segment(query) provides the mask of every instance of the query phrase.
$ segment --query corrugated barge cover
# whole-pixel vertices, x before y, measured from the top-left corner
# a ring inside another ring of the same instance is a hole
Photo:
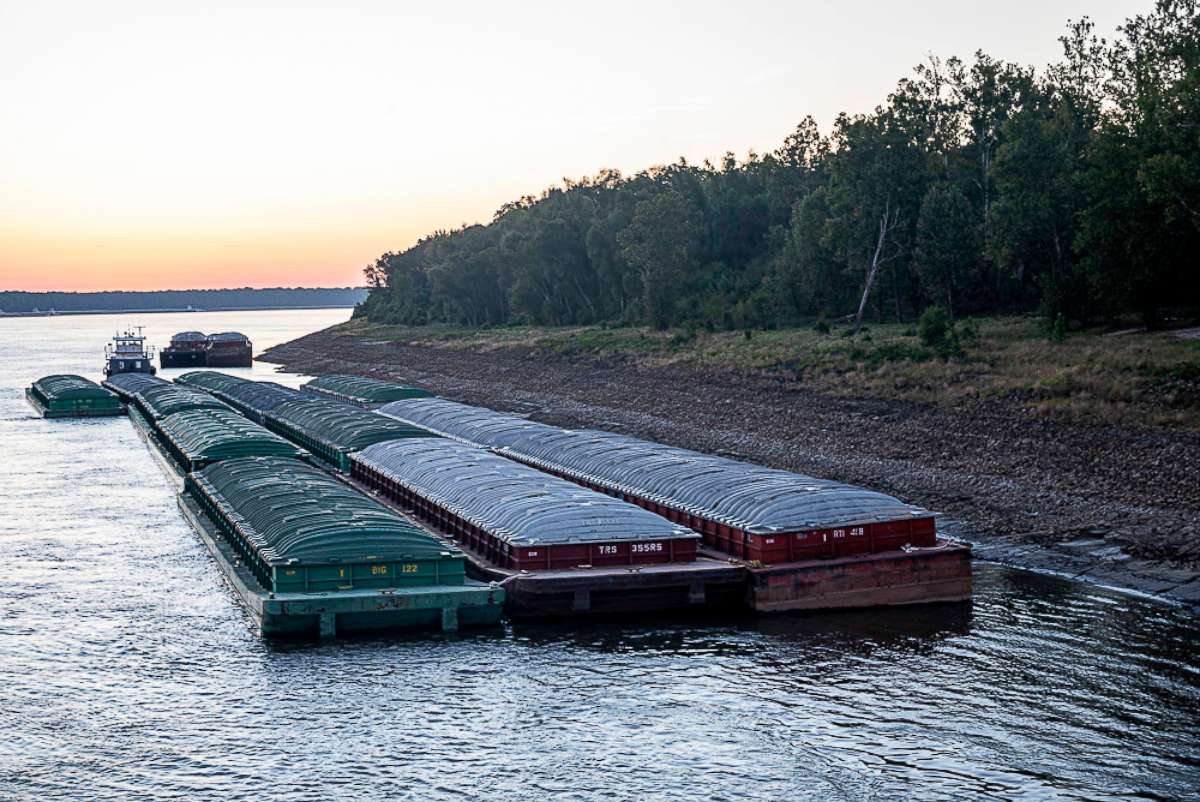
[[[357,450],[382,440],[413,437],[427,438],[432,436],[429,432],[358,408],[334,402],[315,399],[296,399],[281,404],[272,411],[269,418],[308,433],[343,448]]]
[[[430,391],[420,388],[363,377],[347,375],[324,375],[303,384],[302,389],[345,398],[357,404],[377,404],[401,399],[433,396]]]
[[[789,532],[929,516],[929,512],[882,493],[831,481],[605,432],[553,430],[530,432],[500,451],[520,458],[552,466],[585,480],[653,500],[752,533]]]
[[[932,513],[884,494],[848,485],[605,432],[564,430],[509,414],[441,399],[412,399],[381,406],[379,412],[465,442],[477,444],[605,492],[642,500],[649,509],[666,514],[665,508],[673,508],[694,528],[701,527],[718,547],[740,553],[741,546],[729,540],[740,532],[762,535],[850,527],[849,532],[829,531],[802,548],[790,546],[789,557],[824,553],[824,545],[844,537],[869,540],[871,551],[898,547],[906,543],[933,545]],[[694,519],[705,519],[734,531],[714,532]],[[880,521],[882,530],[861,533],[853,527]],[[920,520],[926,522],[912,528],[894,523]],[[858,546],[834,545],[834,551]]]
[[[124,399],[128,400],[142,390],[157,386],[169,386],[170,382],[155,376],[143,373],[134,373],[121,373],[110,376],[102,382],[103,386],[113,390]]]
[[[41,416],[48,418],[113,416],[123,414],[124,410],[118,395],[81,376],[70,374],[56,374],[40,378],[25,390],[26,399]]]
[[[159,422],[159,432],[168,443],[173,454],[193,470],[204,465],[226,459],[249,456],[274,456],[304,458],[308,455],[306,451],[231,410],[206,408],[184,411],[167,416]]]
[[[516,442],[530,432],[541,431],[559,431],[557,428],[524,419],[518,416],[434,397],[396,401],[380,407],[377,412],[463,442],[490,448],[499,448]]]
[[[77,375],[69,374],[56,374],[43,377],[34,382],[32,386],[39,396],[45,401],[66,400],[97,400],[114,399],[113,394],[92,381]]]
[[[211,392],[222,391],[238,385],[252,383],[250,380],[217,371],[207,370],[199,370],[186,373],[176,377],[175,382]]]
[[[437,436],[425,430],[345,403],[303,397],[282,403],[264,415],[264,423],[272,430],[298,443],[344,472],[349,473],[352,467],[347,455],[378,442],[406,438],[419,438],[426,439]]]
[[[680,539],[699,540],[699,534],[635,506],[468,445],[442,439],[434,441],[397,440],[372,445],[354,456],[353,460],[405,485],[429,500],[513,545],[535,545]]]
[[[187,476],[186,487],[251,563],[263,583],[272,589],[336,590],[341,588],[417,584],[462,584],[465,570],[462,553],[449,550],[445,544],[369,497],[349,487],[323,471],[297,460],[278,457],[245,457],[221,461]]]
[[[214,371],[194,371],[178,377],[175,381],[205,390],[241,411],[259,423],[263,423],[265,414],[286,402],[306,398],[300,391],[272,382],[254,381]]]
[[[156,420],[178,412],[189,410],[206,408],[215,409],[227,409],[226,406],[209,394],[193,388],[168,383],[162,385],[150,386],[136,392],[134,396],[142,410]]]

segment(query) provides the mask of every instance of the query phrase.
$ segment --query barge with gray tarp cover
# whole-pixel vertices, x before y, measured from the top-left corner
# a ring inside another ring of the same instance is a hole
[[[40,378],[25,390],[25,397],[30,404],[43,418],[120,416],[125,413],[118,396],[89,380],[75,374],[57,374]]]
[[[507,592],[506,611],[517,618],[552,617],[585,613],[643,612],[682,608],[740,608],[745,579],[743,570],[725,561],[697,555],[699,534],[642,509],[474,447],[442,438],[380,442],[351,455],[351,481],[446,533],[467,552],[478,575],[502,581]]]
[[[757,610],[780,610],[966,600],[971,596],[970,547],[938,538],[933,513],[878,492],[782,470],[773,469],[608,432],[561,429],[513,415],[439,399],[410,399],[385,404],[378,412],[438,434],[493,450],[497,454],[637,505],[701,533],[709,551],[745,565],[749,573],[748,599]]]

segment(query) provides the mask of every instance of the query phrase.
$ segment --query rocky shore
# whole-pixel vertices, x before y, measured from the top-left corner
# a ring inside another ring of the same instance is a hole
[[[1161,595],[1195,606],[1200,604],[1200,433],[1107,424],[1062,423],[1034,417],[1015,400],[981,400],[955,407],[875,398],[843,398],[806,388],[802,381],[760,371],[643,366],[631,360],[554,352],[538,348],[372,340],[329,330],[315,333],[269,350],[260,358],[299,373],[352,373],[419,384],[451,399],[521,413],[551,424],[606,429],[870,487],[944,513],[943,531],[975,544],[977,557]]]

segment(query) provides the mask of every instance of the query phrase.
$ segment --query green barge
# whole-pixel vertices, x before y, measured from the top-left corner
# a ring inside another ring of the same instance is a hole
[[[185,410],[154,420],[131,408],[131,421],[178,489],[177,503],[266,637],[319,636],[384,629],[453,631],[459,628],[498,624],[506,592],[495,583],[467,580],[465,557],[461,551],[323,471],[297,458],[304,451],[280,452],[281,439],[245,419],[237,423],[240,444],[236,449],[214,429],[227,414],[218,410]]]
[[[324,375],[309,381],[300,387],[302,391],[314,396],[350,404],[368,409],[372,409],[393,401],[406,399],[432,397],[433,393],[427,389],[363,377],[347,375]]]
[[[124,414],[124,409],[117,395],[80,376],[71,374],[55,374],[38,379],[25,392],[26,401],[43,417],[49,418],[118,416]]]

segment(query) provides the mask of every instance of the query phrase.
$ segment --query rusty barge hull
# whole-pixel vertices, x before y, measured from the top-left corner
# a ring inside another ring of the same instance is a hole
[[[963,602],[970,600],[972,593],[971,550],[969,546],[941,540],[936,547],[885,552],[841,558],[808,560],[747,569],[747,602],[755,611],[765,613],[804,610],[842,609],[919,604]]]

